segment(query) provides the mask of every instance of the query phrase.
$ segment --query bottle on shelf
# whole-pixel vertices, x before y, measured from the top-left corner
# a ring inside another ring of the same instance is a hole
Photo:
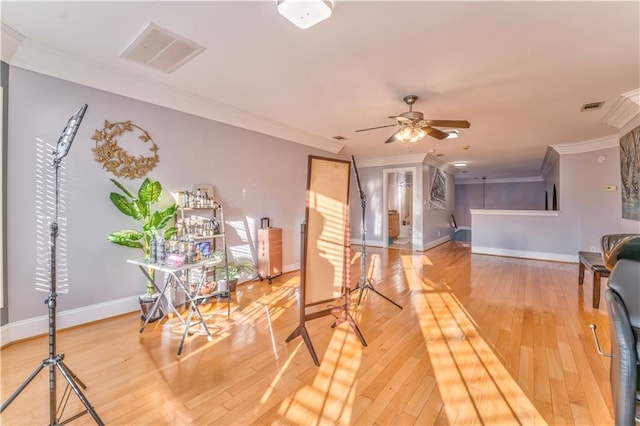
[[[164,237],[161,235],[159,235],[156,241],[157,261],[157,263],[162,264],[166,263],[165,262],[166,254],[166,249]]]
[[[157,248],[156,244],[157,244],[155,235],[154,234],[151,238],[149,245],[150,251],[150,255],[149,262],[152,263],[157,263]]]
[[[179,250],[178,244],[179,242],[175,233],[171,238],[169,242],[169,250],[168,252],[172,254],[174,253],[178,253],[178,248]]]

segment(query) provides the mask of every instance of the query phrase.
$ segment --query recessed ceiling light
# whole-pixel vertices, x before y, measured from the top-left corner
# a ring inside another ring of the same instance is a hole
[[[466,151],[470,149],[470,146],[469,145],[465,145],[461,148]]]
[[[466,162],[457,162],[452,164],[455,166],[458,167],[466,167]]]
[[[448,133],[448,137],[447,135],[446,139],[453,139],[458,138],[459,135],[459,131],[457,130],[445,130],[445,133]]]

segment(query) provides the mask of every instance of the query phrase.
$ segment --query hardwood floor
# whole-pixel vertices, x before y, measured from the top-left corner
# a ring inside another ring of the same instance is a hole
[[[230,319],[226,319],[226,305],[204,305],[203,312],[215,338],[210,342],[200,334],[188,337],[182,358],[176,357],[180,329],[171,322],[149,326],[143,334],[138,334],[139,315],[131,314],[59,332],[58,351],[65,354],[65,362],[88,386],[84,392],[106,425],[271,424],[455,424],[459,425],[566,424],[600,425],[613,423],[609,379],[609,360],[596,354],[588,325],[595,322],[605,351],[610,345],[606,308],[591,309],[591,277],[587,275],[584,286],[577,286],[577,265],[469,254],[469,249],[449,242],[423,253],[371,248],[369,273],[377,290],[403,306],[402,310],[367,289],[359,306],[353,305],[352,312],[369,346],[363,347],[346,322],[332,330],[333,317],[325,317],[306,323],[321,364],[316,368],[300,337],[287,344],[284,340],[298,324],[297,273],[276,278],[272,286],[257,281],[238,287]],[[46,336],[10,345],[1,351],[3,402],[48,354]],[[45,370],[1,415],[3,425],[48,423],[48,376]],[[352,282],[359,276],[359,247],[353,245]],[[64,419],[78,411],[82,404],[72,395]],[[84,415],[73,424],[94,424],[92,417]],[[62,394],[64,380],[59,378],[58,394]]]

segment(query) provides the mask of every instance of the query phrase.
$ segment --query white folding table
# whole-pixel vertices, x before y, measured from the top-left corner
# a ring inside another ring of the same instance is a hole
[[[209,341],[213,338],[198,307],[199,301],[208,298],[224,295],[228,300],[227,315],[230,316],[230,292],[228,286],[226,290],[213,292],[205,295],[201,295],[201,290],[206,278],[205,269],[224,264],[221,260],[208,258],[191,264],[184,264],[178,267],[173,267],[156,263],[151,263],[145,259],[131,259],[126,262],[138,266],[147,279],[153,282],[160,294],[147,316],[141,328],[140,333],[144,331],[149,321],[157,311],[163,298],[167,301],[168,310],[173,311],[182,324],[184,329],[177,354],[181,355],[185,340],[190,328],[194,325],[201,324],[202,328],[207,335]],[[182,316],[173,304],[167,294],[168,289],[172,288],[172,284],[176,285],[176,290],[183,290],[189,309],[186,320]],[[165,276],[163,287],[159,289],[150,275],[150,271],[163,272]],[[190,289],[189,276],[191,272],[198,269],[202,271],[193,291]],[[199,321],[192,322],[194,313]]]

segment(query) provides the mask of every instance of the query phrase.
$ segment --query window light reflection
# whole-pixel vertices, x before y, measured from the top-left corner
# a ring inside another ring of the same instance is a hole
[[[422,255],[407,255],[402,257],[404,273],[408,284],[412,292],[412,301],[426,343],[426,347],[436,379],[436,386],[441,395],[443,404],[450,406],[472,407],[472,409],[461,411],[447,421],[462,424],[482,423],[487,424],[547,424],[478,332],[477,327],[457,300],[446,289],[446,284],[422,280]],[[419,417],[417,423],[427,420]]]

